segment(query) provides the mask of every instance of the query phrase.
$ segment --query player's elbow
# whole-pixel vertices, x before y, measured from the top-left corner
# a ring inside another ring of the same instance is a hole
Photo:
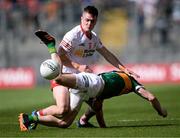
[[[151,102],[152,101],[156,98],[152,93],[148,91],[143,88],[142,88],[140,89],[139,89],[138,93],[144,98],[149,101]]]
[[[154,101],[156,98],[154,95],[150,94],[151,95],[147,95],[149,96],[147,97],[150,102]]]

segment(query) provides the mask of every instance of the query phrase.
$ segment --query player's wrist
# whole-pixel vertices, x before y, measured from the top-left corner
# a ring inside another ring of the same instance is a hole
[[[124,71],[128,70],[123,66],[119,66],[119,69],[123,71]]]

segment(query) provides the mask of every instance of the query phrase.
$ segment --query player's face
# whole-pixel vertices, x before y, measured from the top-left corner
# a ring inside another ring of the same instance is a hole
[[[97,19],[97,17],[91,15],[90,13],[84,12],[81,18],[81,25],[83,29],[85,32],[89,32],[89,31],[93,30],[94,27],[96,23]]]

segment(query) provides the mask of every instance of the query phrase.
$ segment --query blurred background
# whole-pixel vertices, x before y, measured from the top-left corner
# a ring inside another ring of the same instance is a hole
[[[175,63],[179,65],[180,57],[180,1],[178,0],[0,0],[0,70],[1,68],[0,76],[5,75],[4,70],[13,69],[13,71],[20,68],[27,68],[26,73],[30,70],[34,73],[32,78],[35,84],[42,85],[47,83],[39,74],[39,66],[42,61],[50,57],[46,47],[40,43],[39,39],[34,34],[35,30],[42,29],[53,35],[57,41],[57,47],[62,38],[65,33],[80,23],[81,12],[84,7],[88,5],[95,5],[99,11],[99,15],[97,24],[94,30],[99,36],[106,47],[111,51],[125,64],[171,64]],[[6,79],[15,74],[11,72],[4,77]],[[96,64],[107,64],[102,58],[100,62]],[[178,65],[177,73],[180,75],[180,70]],[[1,76],[1,83],[5,83]],[[20,76],[24,76],[22,72]]]

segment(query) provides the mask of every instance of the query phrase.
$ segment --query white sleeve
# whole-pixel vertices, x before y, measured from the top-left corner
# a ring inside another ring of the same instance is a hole
[[[74,37],[72,32],[69,32],[64,35],[66,36],[64,36],[62,41],[60,42],[59,47],[62,47],[66,52],[70,52],[72,48],[72,42]]]
[[[99,49],[103,47],[104,47],[100,39],[95,32],[92,32],[95,37],[97,46],[97,49]]]

